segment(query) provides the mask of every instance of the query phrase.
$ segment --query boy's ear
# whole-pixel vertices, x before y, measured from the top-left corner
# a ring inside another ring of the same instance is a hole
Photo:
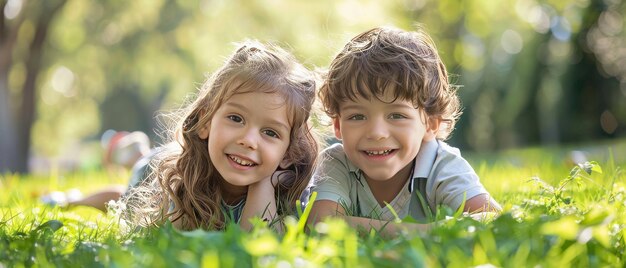
[[[340,140],[342,139],[340,121],[339,117],[338,116],[334,118],[333,119],[333,125],[335,137]]]
[[[435,117],[427,116],[427,120],[426,131],[424,139],[428,141],[432,140],[436,138],[442,121],[440,117]]]
[[[209,135],[210,131],[210,121],[208,122],[198,130],[198,137],[202,139],[207,139]],[[206,112],[203,108],[199,113],[199,118],[203,118]]]

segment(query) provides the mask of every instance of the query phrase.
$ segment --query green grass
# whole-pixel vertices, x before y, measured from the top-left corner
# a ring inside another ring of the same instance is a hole
[[[491,221],[481,222],[442,209],[438,217],[453,216],[426,234],[409,233],[390,239],[382,239],[373,231],[366,235],[359,235],[342,221],[332,220],[319,224],[311,234],[304,234],[302,220],[287,219],[285,235],[276,234],[259,221],[254,232],[246,233],[233,225],[223,232],[204,231],[178,232],[170,226],[127,233],[114,217],[89,208],[60,209],[47,207],[37,201],[40,195],[49,191],[78,188],[87,193],[109,184],[123,182],[123,175],[112,176],[101,171],[60,175],[28,176],[3,175],[0,180],[0,267],[60,266],[83,267],[117,266],[182,267],[242,267],[266,267],[285,266],[308,267],[330,266],[335,267],[423,266],[432,267],[464,267],[490,264],[497,267],[624,267],[626,263],[625,251],[626,233],[626,206],[625,143],[599,146],[587,158],[599,162],[580,168],[563,160],[570,148],[531,149],[506,152],[494,155],[470,155],[470,160],[486,187],[504,207],[504,213]]]

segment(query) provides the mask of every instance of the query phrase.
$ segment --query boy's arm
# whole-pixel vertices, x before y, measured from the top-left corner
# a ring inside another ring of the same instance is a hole
[[[372,229],[377,230],[382,237],[392,238],[403,233],[401,231],[416,232],[426,232],[431,228],[431,224],[398,223],[392,221],[388,221],[352,216],[347,216],[343,207],[336,202],[328,200],[319,200],[314,202],[308,219],[308,223],[310,227],[314,227],[315,224],[322,221],[328,217],[334,217],[343,219],[354,229],[367,233]]]
[[[390,221],[379,220],[361,217],[347,216],[343,207],[336,202],[328,200],[320,200],[314,202],[308,220],[308,224],[312,227],[317,223],[322,221],[328,217],[334,217],[343,219],[354,229],[367,232],[372,229],[377,230],[383,237],[390,238],[402,234],[403,231],[414,232],[425,232],[429,231],[434,223],[425,224],[407,223],[398,223]],[[464,211],[479,215],[483,212],[501,212],[501,207],[497,202],[487,194],[481,194],[466,201]]]
[[[463,211],[471,213],[488,212],[494,212],[499,213],[502,209],[500,205],[488,194],[480,194],[467,200],[464,207]]]

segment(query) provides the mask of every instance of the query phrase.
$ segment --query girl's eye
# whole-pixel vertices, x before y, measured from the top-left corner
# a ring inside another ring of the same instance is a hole
[[[349,120],[365,120],[365,116],[361,114],[354,114],[356,115],[349,116],[348,119]]]
[[[267,129],[262,131],[264,134],[273,138],[280,138],[279,134],[275,131],[270,129]]]
[[[404,119],[408,117],[405,116],[401,114],[395,113],[394,114],[390,114],[389,117],[389,119]]]
[[[243,123],[243,118],[241,116],[235,115],[228,115],[227,118],[232,121],[238,123]]]

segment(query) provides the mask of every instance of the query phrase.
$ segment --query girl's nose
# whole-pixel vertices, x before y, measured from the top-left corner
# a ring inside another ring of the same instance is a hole
[[[238,144],[252,150],[256,150],[258,145],[258,139],[259,137],[258,132],[252,129],[247,129],[246,131],[242,133],[242,134],[237,141]]]

